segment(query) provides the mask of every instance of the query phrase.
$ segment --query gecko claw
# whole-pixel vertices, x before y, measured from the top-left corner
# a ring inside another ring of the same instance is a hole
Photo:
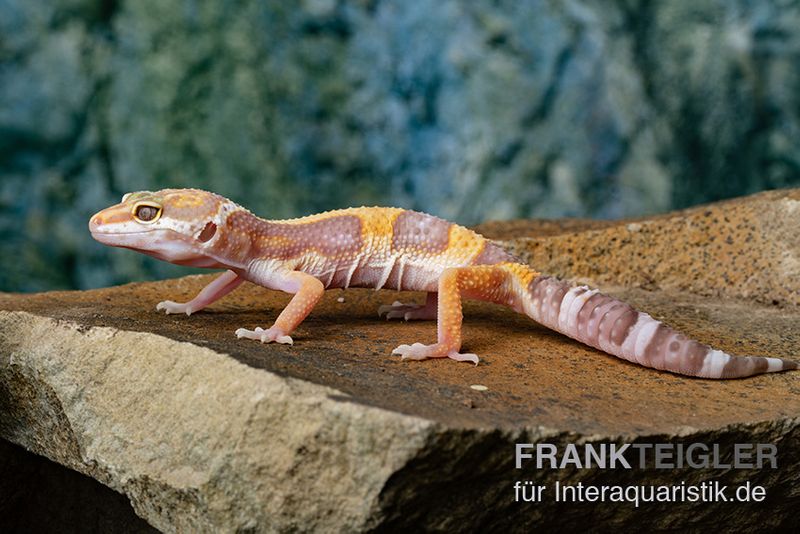
[[[397,347],[392,351],[392,354],[401,356],[401,361],[410,360],[423,360],[429,358],[440,358],[447,357],[460,362],[470,362],[478,366],[479,359],[476,354],[468,353],[460,353],[456,350],[448,350],[447,347],[439,344],[426,345],[421,343],[415,343],[411,345],[404,344]]]
[[[293,339],[288,335],[284,334],[282,330],[274,327],[265,330],[261,327],[257,327],[253,330],[249,330],[241,327],[234,332],[238,339],[244,338],[256,340],[265,343],[276,342],[276,343],[293,345]]]
[[[195,310],[186,303],[178,303],[171,301],[162,301],[157,304],[156,309],[158,311],[164,311],[167,315],[171,314],[175,314],[184,313],[189,317]]]

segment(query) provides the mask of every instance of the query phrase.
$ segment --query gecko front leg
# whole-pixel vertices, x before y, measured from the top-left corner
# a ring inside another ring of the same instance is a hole
[[[253,281],[265,287],[295,294],[284,310],[280,313],[274,324],[266,330],[258,327],[253,330],[242,328],[237,329],[235,333],[238,338],[247,338],[261,341],[262,343],[274,341],[278,343],[293,344],[293,340],[289,335],[305,318],[312,310],[324,293],[324,286],[317,278],[302,272],[285,269],[272,270],[264,269],[254,277]]]
[[[184,313],[189,315],[204,308],[223,297],[238,287],[245,280],[235,273],[235,272],[228,270],[205,287],[192,299],[185,303],[179,303],[167,300],[158,303],[156,309],[160,311],[164,311],[168,314]]]

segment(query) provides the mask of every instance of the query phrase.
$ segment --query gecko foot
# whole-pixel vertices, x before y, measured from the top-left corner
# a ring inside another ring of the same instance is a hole
[[[404,344],[397,347],[391,352],[401,356],[401,360],[423,360],[429,358],[436,358],[447,357],[459,361],[468,361],[477,365],[479,360],[477,354],[467,353],[460,353],[455,350],[450,350],[446,347],[437,343],[432,345],[425,345],[421,343],[415,343],[411,345]]]
[[[238,339],[246,338],[268,343],[274,341],[278,343],[293,345],[292,337],[285,335],[283,331],[273,326],[266,330],[256,326],[255,330],[250,330],[243,328],[237,329],[235,333]]]
[[[156,310],[160,311],[164,311],[168,314],[175,314],[184,313],[188,316],[192,314],[195,310],[187,303],[178,303],[171,301],[162,301],[157,304]]]
[[[398,300],[389,305],[381,305],[378,309],[379,318],[385,314],[387,320],[392,319],[417,320],[434,320],[437,316],[437,310],[435,306],[412,304],[404,304]]]

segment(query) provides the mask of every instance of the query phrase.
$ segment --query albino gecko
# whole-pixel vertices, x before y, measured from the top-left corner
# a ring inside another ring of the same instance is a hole
[[[245,281],[295,295],[270,328],[236,329],[237,338],[292,344],[291,332],[303,321],[328,288],[368,287],[428,292],[425,305],[394,304],[380,307],[378,313],[390,319],[438,319],[438,341],[433,344],[400,345],[392,351],[403,359],[418,360],[443,357],[478,363],[477,355],[462,353],[462,296],[506,305],[565,335],[610,354],[644,366],[692,376],[711,378],[732,378],[799,368],[796,362],[778,358],[754,356],[732,356],[691,339],[621,301],[584,286],[574,287],[553,277],[541,275],[477,233],[433,216],[399,208],[367,207],[344,209],[288,220],[264,220],[220,195],[195,189],[168,189],[160,191],[128,193],[121,202],[94,215],[88,224],[93,237],[104,244],[132,249],[178,265],[228,269],[186,304],[166,301],[157,304],[158,311],[192,314],[228,294]]]

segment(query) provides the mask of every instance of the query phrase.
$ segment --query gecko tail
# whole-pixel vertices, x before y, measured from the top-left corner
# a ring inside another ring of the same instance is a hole
[[[713,379],[739,378],[765,373],[798,369],[798,362],[780,358],[756,356],[733,356],[692,339],[622,301],[585,286],[574,287],[554,277],[539,275],[528,284],[526,297],[523,301],[523,310],[530,317],[546,326],[581,342],[610,354],[643,366],[685,375]]]

